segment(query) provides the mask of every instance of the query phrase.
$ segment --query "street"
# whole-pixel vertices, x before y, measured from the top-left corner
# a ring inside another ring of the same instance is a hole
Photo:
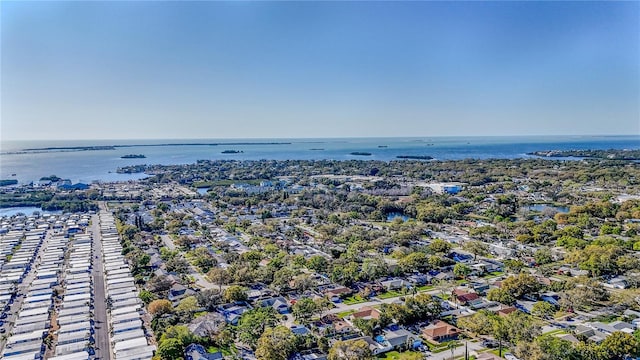
[[[95,343],[95,358],[109,360],[112,358],[111,353],[111,349],[109,337],[109,328],[107,320],[107,315],[102,253],[101,240],[102,239],[98,215],[92,215],[91,230],[93,234],[93,252],[94,256],[93,263],[94,306],[94,327],[95,331],[94,335]]]
[[[219,288],[219,286],[210,282],[189,263],[189,273],[188,275],[193,277],[196,281],[196,285],[204,289]],[[164,245],[171,251],[178,250],[183,256],[183,252],[178,249],[173,242],[173,241],[169,235],[160,235]],[[223,285],[222,288],[226,288],[229,286]]]
[[[9,316],[5,319],[1,319],[4,321],[4,325],[0,327],[0,329],[4,329],[3,335],[7,336],[0,336],[0,350],[4,348],[5,343],[17,318],[26,294],[32,282],[35,278],[36,270],[39,266],[41,262],[41,257],[42,253],[46,247],[48,241],[52,235],[52,231],[47,231],[42,244],[34,256],[35,259],[28,274],[24,278],[20,284],[16,288],[17,294],[15,299],[10,308]]]

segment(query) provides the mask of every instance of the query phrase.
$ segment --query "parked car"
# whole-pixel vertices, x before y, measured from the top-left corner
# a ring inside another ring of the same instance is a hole
[[[491,340],[484,340],[481,345],[487,348],[494,348],[499,346],[499,344],[497,341]]]

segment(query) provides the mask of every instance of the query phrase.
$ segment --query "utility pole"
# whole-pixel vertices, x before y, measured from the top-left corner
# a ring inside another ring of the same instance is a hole
[[[468,347],[468,341],[465,341],[465,355],[464,359],[467,360],[469,360]]]
[[[451,353],[451,360],[454,360],[454,352],[455,346],[452,341],[448,345],[449,349],[450,347]]]

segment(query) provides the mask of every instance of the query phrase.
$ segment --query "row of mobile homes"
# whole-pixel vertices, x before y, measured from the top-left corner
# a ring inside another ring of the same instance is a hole
[[[61,301],[57,309],[57,317],[59,326],[55,344],[55,359],[86,359],[90,357],[87,351],[94,340],[93,309],[94,298],[93,285],[91,274],[92,269],[93,243],[91,234],[75,233],[69,246],[67,259],[62,276],[64,284],[64,290]]]
[[[142,304],[135,284],[135,280],[131,275],[130,269],[123,255],[119,237],[115,229],[115,222],[112,215],[107,212],[100,212],[100,219],[102,238],[102,250],[105,273],[106,294],[108,301],[109,314],[110,338],[114,355],[116,360],[139,359],[152,359],[156,348],[149,345],[141,317],[143,310]]]

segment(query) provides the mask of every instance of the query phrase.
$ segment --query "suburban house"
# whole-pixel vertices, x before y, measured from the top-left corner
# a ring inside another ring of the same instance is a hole
[[[465,291],[467,290],[460,289],[456,289],[452,292],[457,302],[462,305],[467,305],[472,304],[476,302],[481,301],[480,296],[475,293]]]
[[[325,295],[329,298],[329,300],[333,302],[339,302],[342,296],[346,296],[352,293],[352,290],[346,287],[342,286],[343,287],[338,287],[325,291]]]
[[[356,319],[362,319],[366,320],[373,319],[379,319],[381,315],[381,312],[377,309],[371,307],[365,306],[356,312],[352,314],[347,317],[347,320],[351,321],[351,322]]]
[[[218,312],[224,316],[227,323],[234,325],[237,325],[240,318],[243,313],[251,309],[251,307],[247,304],[237,304],[233,303],[235,304],[230,304],[222,305],[218,307]]]
[[[559,306],[560,304],[559,302],[560,298],[559,294],[558,294],[554,292],[547,292],[540,295],[540,299],[543,301],[547,302],[555,306]]]
[[[618,331],[624,332],[629,334],[633,333],[634,329],[633,325],[622,321],[614,321],[614,322],[607,324],[599,322],[595,322],[585,323],[576,327],[575,332],[576,336],[580,337],[584,337],[591,341],[598,343],[602,341],[611,334]]]
[[[513,312],[517,311],[517,308],[513,306],[509,306],[507,307],[501,307],[498,311],[497,309],[496,314],[503,317],[508,315]]]
[[[389,351],[393,349],[391,345],[383,338],[378,336],[376,340],[368,336],[353,339],[353,341],[362,340],[367,343],[373,355],[378,355]]]
[[[440,281],[452,280],[455,279],[455,275],[450,271],[446,272],[441,272],[434,276],[434,279]]]
[[[202,345],[196,344],[191,344],[185,348],[184,355],[186,360],[219,360],[223,359],[223,355],[220,351],[213,353],[208,353],[206,349]]]
[[[182,298],[183,298],[187,296],[195,294],[196,293],[192,290],[188,289],[184,286],[178,283],[174,283],[171,287],[168,294],[168,299],[174,303],[175,306]]]
[[[433,324],[426,327],[422,329],[422,333],[424,337],[428,340],[432,342],[438,343],[444,341],[457,339],[457,338],[461,331],[457,328],[443,321],[439,320]]]
[[[411,284],[405,281],[406,280],[398,279],[392,279],[390,280],[382,281],[381,283],[382,287],[386,289],[387,290],[395,290],[400,289],[409,285]]]
[[[267,299],[266,299],[259,301],[260,307],[271,307],[279,313],[282,314],[287,313],[289,310],[289,306],[287,300],[283,297],[275,297]]]
[[[341,320],[337,320],[332,323],[333,329],[335,333],[340,334],[350,333],[355,331],[355,329],[351,324],[344,320],[339,319]]]
[[[407,330],[400,328],[396,328],[392,329],[385,329],[383,335],[385,340],[391,345],[393,349],[416,348],[420,346],[422,342],[419,338]]]

